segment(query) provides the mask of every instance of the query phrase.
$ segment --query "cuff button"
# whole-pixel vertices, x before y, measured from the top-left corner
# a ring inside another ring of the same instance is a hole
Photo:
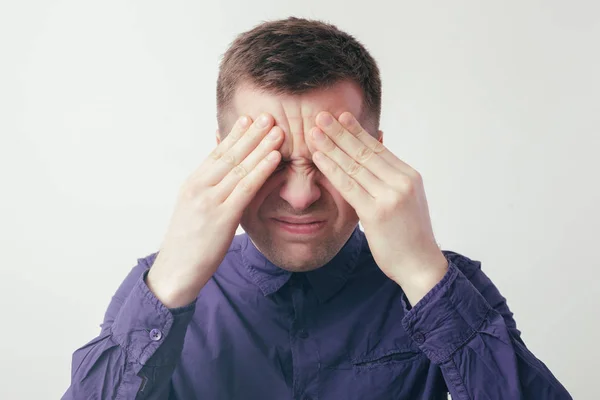
[[[425,341],[425,337],[422,332],[418,332],[414,334],[413,339],[416,343],[420,345],[424,343]]]

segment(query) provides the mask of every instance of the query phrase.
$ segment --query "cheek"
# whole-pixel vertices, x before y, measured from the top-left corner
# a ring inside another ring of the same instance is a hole
[[[329,197],[330,197],[335,206],[338,210],[339,214],[344,215],[352,214],[353,215],[355,214],[354,210],[348,202],[344,198],[338,190],[324,177],[321,178],[320,184],[324,193]]]
[[[244,212],[244,214],[251,212],[255,215],[257,214],[257,210],[264,206],[264,204],[269,202],[269,198],[277,194],[277,188],[278,184],[275,177],[271,175],[265,182],[251,201],[248,206]]]
[[[319,182],[320,185],[337,204],[344,203],[345,203],[345,201],[343,197],[340,193],[331,183],[325,176],[321,176],[321,178]]]

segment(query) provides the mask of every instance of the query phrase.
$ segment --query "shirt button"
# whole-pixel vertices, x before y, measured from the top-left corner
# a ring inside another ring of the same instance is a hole
[[[414,341],[418,344],[423,344],[425,340],[424,334],[420,332],[416,332],[413,337]]]
[[[305,330],[300,330],[298,335],[301,339],[305,339],[309,337],[308,331],[307,333]],[[307,400],[309,399],[308,397]]]
[[[152,329],[149,334],[151,340],[155,341],[159,341],[162,337],[162,332],[158,329]]]

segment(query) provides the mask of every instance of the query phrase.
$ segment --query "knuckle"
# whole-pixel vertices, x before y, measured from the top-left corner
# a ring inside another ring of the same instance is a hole
[[[327,162],[326,164],[321,167],[320,168],[325,172],[327,172],[333,174],[337,173],[338,167],[337,163],[333,162]]]
[[[252,127],[246,131],[245,139],[244,137],[244,142],[247,143],[247,141],[251,141],[257,137],[260,133],[260,131],[254,127]]]
[[[344,134],[345,130],[343,126],[339,124],[338,125],[338,126],[332,130],[331,137],[334,138],[341,138]]]
[[[199,196],[198,197],[198,207],[203,209],[204,208],[212,208],[214,204],[217,204],[217,200],[216,193],[213,191],[205,191]]]
[[[212,199],[212,196],[208,197],[201,196],[203,197],[201,199],[200,197],[194,202],[194,207],[196,211],[203,214],[212,210],[215,204],[214,199]]]
[[[395,209],[405,201],[406,197],[396,192],[392,192],[390,196],[389,197],[388,208],[389,210],[393,210]]]
[[[185,201],[190,200],[194,198],[194,194],[192,189],[188,185],[184,185],[180,188],[179,193],[179,197],[180,199]]]
[[[234,126],[227,137],[231,141],[235,142],[242,138],[246,133],[250,127]]]
[[[337,147],[334,141],[330,140],[330,138],[326,136],[325,135],[325,140],[323,144],[322,145],[324,152],[329,153],[335,152],[337,149]]]
[[[359,163],[352,161],[346,170],[347,174],[352,177],[357,175],[362,169],[363,168]]]
[[[358,161],[362,163],[368,161],[371,157],[373,155],[373,151],[367,147],[365,146],[364,146],[360,148],[355,157]]]
[[[354,136],[360,140],[361,140],[366,136],[371,136],[370,134],[363,129],[361,129],[356,133],[353,132]]]
[[[408,178],[403,185],[404,189],[403,193],[404,192],[407,195],[411,195],[415,193],[417,185],[416,185],[414,180],[410,178]]]
[[[222,156],[220,159],[222,162],[228,165],[234,166],[236,163],[235,157],[231,154],[229,153],[227,153],[223,155]]]
[[[342,183],[341,188],[342,191],[347,193],[352,191],[355,187],[355,181],[352,179],[344,179]]]
[[[247,176],[248,174],[247,170],[240,164],[238,164],[232,170],[234,174],[240,178],[243,178]]]
[[[214,160],[219,160],[222,156],[222,152],[218,149],[214,149],[210,154],[210,158]]]
[[[200,185],[193,181],[189,181],[182,185],[180,189],[179,196],[183,201],[193,201],[198,197],[201,192]]]
[[[377,141],[373,146],[372,151],[377,154],[382,153],[385,149],[384,145],[381,142]]]
[[[372,222],[381,223],[381,222],[389,220],[392,214],[392,212],[387,208],[383,207],[379,207],[375,209],[374,208],[371,218],[372,218]]]
[[[240,130],[234,129],[229,133],[228,137],[230,140],[231,141],[236,142],[244,135],[245,131],[244,130]]]
[[[411,179],[409,176],[401,174],[398,178],[398,183],[402,190],[410,190],[410,188],[413,184]]]
[[[417,184],[423,182],[423,177],[418,171],[414,170],[412,172],[411,170],[412,180],[414,184]]]
[[[369,219],[374,222],[378,222],[386,219],[387,210],[383,209],[379,203],[378,206],[373,209],[369,216]]]
[[[238,186],[241,192],[245,194],[249,194],[252,193],[253,189],[253,185],[246,179],[243,180],[238,183]]]
[[[381,199],[375,211],[377,219],[386,219],[391,212],[397,208],[397,199],[393,196],[386,196],[385,198]]]

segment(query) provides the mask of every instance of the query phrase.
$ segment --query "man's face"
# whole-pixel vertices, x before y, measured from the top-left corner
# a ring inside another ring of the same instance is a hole
[[[290,271],[308,271],[322,266],[333,258],[347,241],[358,222],[357,214],[312,162],[312,153],[316,150],[310,133],[315,124],[316,115],[321,111],[330,111],[337,119],[345,110],[360,118],[363,100],[359,86],[349,82],[342,82],[328,89],[320,89],[298,96],[268,94],[249,87],[240,87],[234,98],[231,114],[226,124],[228,130],[239,115],[248,115],[255,119],[263,112],[273,115],[275,122],[286,134],[281,147],[282,161],[279,167],[268,179],[244,212],[240,224],[257,248],[275,265]],[[298,233],[286,228],[279,219],[299,218],[322,221],[318,228],[309,233]]]

